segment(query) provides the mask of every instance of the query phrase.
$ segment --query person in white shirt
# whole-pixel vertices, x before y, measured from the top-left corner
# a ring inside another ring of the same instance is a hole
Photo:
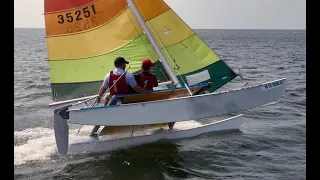
[[[138,93],[150,93],[153,91],[151,90],[146,90],[138,85],[133,75],[129,72],[125,72],[126,64],[129,64],[128,60],[127,62],[123,57],[117,57],[114,62],[115,68],[115,69],[106,75],[102,85],[99,90],[98,96],[98,100],[99,102],[101,98],[108,88],[112,88],[108,91],[110,91],[110,97],[117,94],[128,94],[130,91],[129,86],[130,86]],[[121,74],[126,73],[123,75]],[[106,102],[105,105],[107,104]]]

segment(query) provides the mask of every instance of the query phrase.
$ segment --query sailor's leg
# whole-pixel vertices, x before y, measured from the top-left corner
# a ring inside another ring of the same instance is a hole
[[[173,125],[174,127],[175,122],[170,122],[169,124],[168,122],[169,130],[173,130]]]
[[[99,130],[100,126],[94,126],[94,127],[91,132],[90,135],[92,137],[97,137],[97,131]]]
[[[113,100],[114,99],[110,99],[110,100],[107,106],[112,105],[121,105],[122,103],[123,98],[121,97],[119,98],[117,98]],[[97,132],[99,129],[101,127],[97,125],[96,127],[95,125],[90,134],[91,137],[97,137],[98,135],[97,136]]]
[[[121,105],[123,101],[124,98],[122,97],[120,97],[116,99],[115,102],[116,105]]]

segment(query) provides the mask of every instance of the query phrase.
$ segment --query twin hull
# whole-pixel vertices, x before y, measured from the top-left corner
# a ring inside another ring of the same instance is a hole
[[[234,90],[217,93],[213,93],[177,98],[147,102],[127,104],[124,104],[120,106],[87,108],[79,109],[72,109],[69,111],[70,119],[70,123],[89,125],[120,126],[154,124],[198,119],[228,114],[241,111],[263,105],[273,101],[277,99],[283,95],[285,91],[285,86],[286,78],[258,85]]]
[[[193,128],[184,130],[180,130],[164,132],[154,134],[150,135],[139,136],[127,138],[116,139],[104,141],[99,140],[90,142],[82,143],[70,144],[69,151],[71,154],[76,153],[84,153],[82,152],[91,153],[106,152],[124,148],[132,147],[155,142],[161,140],[172,140],[188,138],[195,137],[206,133],[213,132],[239,130],[240,127],[243,121],[242,114],[223,120],[219,121]]]

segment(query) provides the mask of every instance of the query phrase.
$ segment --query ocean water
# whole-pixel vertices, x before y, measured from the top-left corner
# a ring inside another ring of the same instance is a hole
[[[246,81],[236,79],[221,89],[228,89],[242,86],[247,82],[251,85],[283,77],[287,77],[287,87],[285,95],[276,101],[260,107],[244,111],[244,121],[239,131],[224,133],[208,133],[198,137],[173,141],[159,142],[111,152],[73,155],[66,160],[61,159],[57,156],[53,131],[53,111],[47,107],[51,100],[50,83],[48,71],[45,36],[44,29],[15,29],[14,52],[14,175],[15,179],[140,179],[275,179],[306,179],[306,31],[286,30],[195,30],[198,35],[237,72],[240,71]],[[82,133],[76,134],[77,127],[71,128],[70,141],[86,138],[90,127],[83,127]],[[181,129],[199,126],[203,122],[197,121],[179,123],[176,128]]]

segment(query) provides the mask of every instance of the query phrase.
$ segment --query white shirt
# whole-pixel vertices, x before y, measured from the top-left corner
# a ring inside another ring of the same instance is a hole
[[[132,87],[133,89],[137,84],[137,83],[134,77],[130,72],[126,72],[125,77],[126,83]],[[104,88],[106,88],[107,90],[110,76],[110,73],[109,73],[105,76],[103,84]],[[117,68],[113,70],[113,73],[116,74],[120,74],[124,73],[124,70],[120,68]]]

